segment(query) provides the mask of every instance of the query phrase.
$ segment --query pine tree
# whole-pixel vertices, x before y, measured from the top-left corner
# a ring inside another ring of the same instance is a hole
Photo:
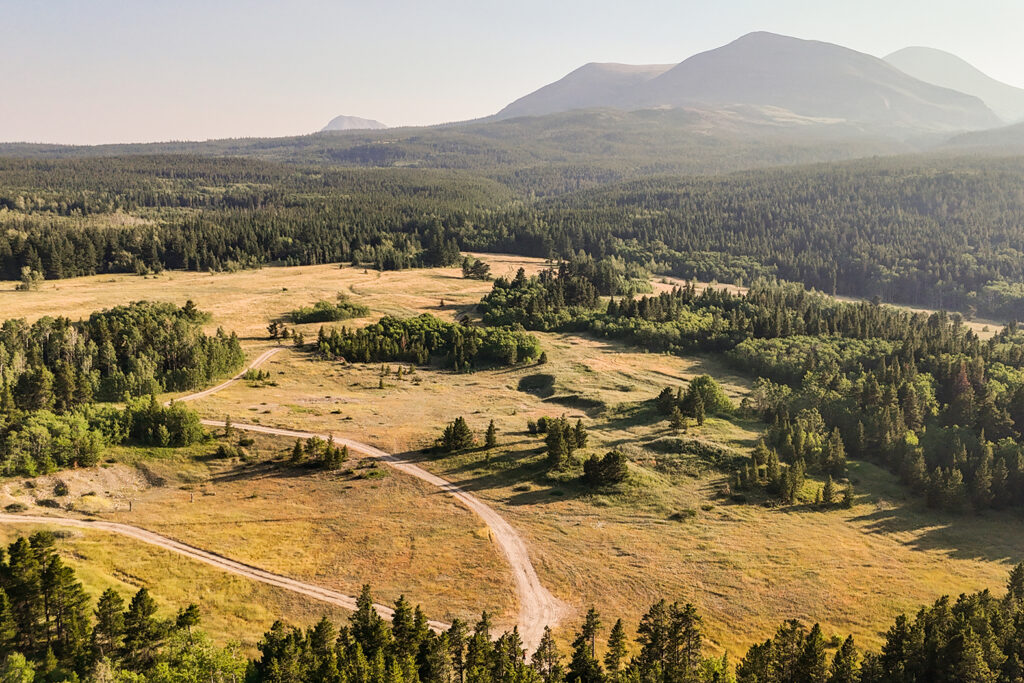
[[[698,393],[694,399],[693,415],[698,425],[699,426],[703,426],[705,421],[705,405],[702,397]]]
[[[493,419],[489,423],[485,436],[485,448],[489,450],[495,448],[497,445],[496,428]]]
[[[676,399],[676,395],[673,391],[671,387],[664,387],[655,400],[658,411],[664,415],[669,415],[674,407],[678,408],[678,404]]]
[[[627,637],[621,619],[618,619],[613,626],[610,633],[604,658],[605,669],[610,677],[614,678],[621,670],[627,654]]]
[[[858,655],[852,636],[848,636],[835,654],[831,664],[827,683],[855,683],[859,680],[858,673]]]
[[[581,449],[585,448],[587,443],[588,437],[586,430],[581,419],[578,419],[573,431],[572,438],[576,448]]]
[[[290,458],[290,463],[297,464],[303,460],[304,454],[303,444],[300,439],[296,439],[295,443],[292,450]]]
[[[146,588],[142,588],[133,597],[125,614],[124,621],[125,626],[122,657],[129,666],[136,670],[143,670],[149,667],[155,659],[156,653],[164,634],[163,626],[156,618],[157,605]]]
[[[549,420],[545,440],[547,448],[547,458],[550,469],[558,469],[562,467],[570,453],[566,431],[563,427],[560,420]]]
[[[671,429],[675,432],[686,431],[686,419],[677,405],[673,405],[669,412],[669,421]]]
[[[544,632],[541,640],[532,656],[531,665],[543,678],[545,682],[550,683],[561,680],[561,657],[555,640],[549,626],[545,626]]]
[[[854,501],[854,490],[853,483],[849,482],[844,492],[842,500],[842,506],[847,509],[852,508]]]
[[[816,623],[804,640],[803,647],[797,662],[797,674],[793,683],[820,683],[826,680],[828,673],[828,667],[826,661],[825,644],[820,625]]]
[[[176,628],[186,630],[188,634],[189,642],[193,642],[193,636],[192,629],[200,624],[201,616],[199,606],[191,602],[187,607],[180,609],[176,617],[175,624]]]
[[[826,480],[822,493],[822,503],[827,506],[832,505],[835,499],[835,487],[831,475],[829,475]]]

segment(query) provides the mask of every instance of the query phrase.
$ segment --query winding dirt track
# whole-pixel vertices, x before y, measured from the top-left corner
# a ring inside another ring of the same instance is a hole
[[[281,588],[350,610],[356,610],[356,598],[325,588],[299,581],[232,560],[219,555],[175,540],[135,526],[112,522],[55,517],[0,513],[0,523],[36,523],[110,532],[124,536],[174,552],[233,574]],[[384,618],[390,619],[394,610],[384,605],[375,604],[376,611]],[[435,630],[448,629],[448,624],[430,621],[429,626]]]
[[[547,625],[554,626],[567,613],[567,606],[556,598],[542,585],[531,562],[526,544],[518,532],[493,509],[460,487],[419,467],[415,463],[360,442],[336,436],[257,425],[231,423],[234,429],[287,437],[307,439],[315,436],[324,439],[333,439],[335,443],[383,462],[397,470],[426,482],[451,495],[481,519],[490,529],[491,535],[510,565],[520,606],[518,628],[525,647],[532,652],[537,646]],[[130,525],[56,517],[0,514],[0,523],[32,522],[101,530],[116,533],[181,554],[231,573],[282,588],[349,609],[355,609],[355,599],[332,590],[265,571]],[[282,349],[274,348],[262,353],[246,369],[219,385],[175,400],[192,401],[212,394],[225,388],[242,377],[247,370],[256,368]],[[390,618],[393,611],[385,605],[374,605],[384,618]],[[224,427],[224,421],[203,420],[203,425]],[[438,622],[429,622],[433,629],[445,629],[448,625]]]

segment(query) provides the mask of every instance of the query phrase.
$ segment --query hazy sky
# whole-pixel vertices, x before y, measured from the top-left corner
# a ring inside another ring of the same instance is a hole
[[[998,79],[1024,88],[1024,0],[515,0],[507,3],[484,0],[272,0],[0,0],[0,141],[89,143],[300,134],[317,130],[338,113],[374,118],[391,125],[435,123],[483,116],[589,61],[673,63],[756,29],[834,42],[879,56],[909,45],[924,45],[952,51]]]

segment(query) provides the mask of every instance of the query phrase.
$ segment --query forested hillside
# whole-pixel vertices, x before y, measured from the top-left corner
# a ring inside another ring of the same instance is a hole
[[[553,253],[567,257],[581,249],[595,257],[614,255],[649,264],[652,270],[702,280],[749,282],[762,275],[772,275],[832,293],[947,309],[970,311],[1007,318],[1024,318],[1024,253],[1024,163],[1019,159],[955,161],[936,159],[862,161],[706,178],[652,179],[568,195],[486,218],[483,228],[467,241],[470,247],[545,256]]]
[[[448,171],[300,169],[261,161],[180,156],[79,159],[54,161],[0,160],[0,278],[31,280],[32,270],[49,279],[104,272],[146,272],[163,269],[221,270],[275,264],[354,262],[384,269],[457,264],[459,248],[567,258],[582,250],[598,258],[611,255],[657,272],[704,280],[748,283],[761,276],[780,277],[828,292],[1014,319],[1024,316],[1024,167],[1019,159],[957,160],[934,158],[865,161],[714,177],[654,178],[537,201],[516,200],[513,191],[496,181]]]

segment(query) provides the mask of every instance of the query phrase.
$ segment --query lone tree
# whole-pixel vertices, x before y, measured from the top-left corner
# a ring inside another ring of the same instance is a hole
[[[485,436],[485,448],[490,449],[494,448],[497,444],[496,429],[493,418],[489,423]]]

